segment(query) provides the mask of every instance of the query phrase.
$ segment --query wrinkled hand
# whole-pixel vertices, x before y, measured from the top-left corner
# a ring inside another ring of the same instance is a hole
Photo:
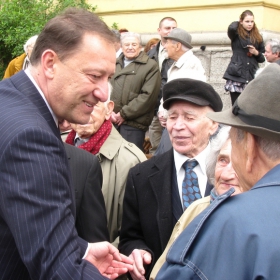
[[[133,271],[133,260],[125,255],[120,254],[118,250],[114,246],[107,242],[100,242],[96,243],[89,243],[89,249],[85,259],[93,264],[99,271],[102,275],[110,279],[114,279],[123,274],[129,271]]]
[[[113,112],[112,111],[111,117],[111,121],[119,126],[125,121],[120,114],[120,112],[117,113],[117,114]]]
[[[166,127],[166,123],[167,119],[164,114],[164,112],[158,112],[158,115],[159,121],[161,125],[161,126]]]
[[[145,280],[145,272],[144,265],[146,264],[150,264],[152,259],[151,254],[148,252],[144,250],[134,249],[130,255],[129,257],[134,261],[133,269],[134,270],[130,271],[131,278],[132,276],[133,280]]]

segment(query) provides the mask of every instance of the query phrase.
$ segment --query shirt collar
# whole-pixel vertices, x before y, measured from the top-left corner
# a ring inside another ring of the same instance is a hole
[[[50,106],[47,101],[44,94],[34,79],[30,72],[29,68],[28,68],[24,70],[26,74],[34,85],[42,97],[46,104],[55,122],[57,127],[58,127],[58,120]]]
[[[177,68],[181,68],[183,66],[185,62],[189,57],[193,55],[193,52],[190,50],[189,50],[183,54],[175,63],[175,65]]]
[[[159,53],[161,53],[164,49],[163,45],[162,45],[160,41],[159,48]]]
[[[200,167],[203,174],[206,175],[206,158],[209,153],[210,149],[210,145],[209,142],[205,149],[192,159],[196,159]],[[174,158],[176,170],[177,175],[182,166],[186,160],[190,159],[190,158],[186,156],[179,153],[173,149],[174,153]]]

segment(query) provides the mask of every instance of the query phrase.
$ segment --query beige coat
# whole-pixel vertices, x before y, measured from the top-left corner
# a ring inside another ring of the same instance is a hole
[[[202,198],[192,203],[185,211],[176,224],[173,230],[172,234],[166,247],[164,251],[161,256],[156,263],[152,271],[150,276],[150,280],[154,280],[156,276],[166,259],[167,254],[171,246],[175,240],[180,234],[188,225],[191,221],[205,209],[209,206],[210,202],[210,196],[209,196]]]
[[[110,241],[115,243],[113,244],[117,247],[119,232],[121,226],[121,222],[123,205],[123,200],[127,177],[130,168],[141,162],[145,161],[147,159],[143,152],[138,147],[131,143],[126,141],[117,131],[113,126],[110,134],[102,146],[99,153],[96,155],[100,162],[103,175],[103,179],[102,190],[104,197],[107,214],[109,234],[110,234]]]

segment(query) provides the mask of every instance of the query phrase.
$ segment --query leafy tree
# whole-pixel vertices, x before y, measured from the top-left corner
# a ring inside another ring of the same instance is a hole
[[[82,7],[94,13],[96,6],[88,5],[85,0],[0,0],[0,77],[3,77],[4,72],[10,60],[15,57],[23,53],[23,46],[27,39],[34,35],[39,34],[46,22],[55,16],[67,7]]]

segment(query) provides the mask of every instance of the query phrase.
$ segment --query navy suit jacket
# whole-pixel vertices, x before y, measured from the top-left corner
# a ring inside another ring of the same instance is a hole
[[[174,162],[173,149],[170,150],[158,156],[153,157],[147,161],[141,163],[130,169],[128,176],[124,200],[122,224],[120,236],[119,251],[127,256],[135,249],[142,249],[148,251],[152,254],[152,263],[146,267],[145,276],[147,280],[151,271],[155,263],[163,252],[171,235],[174,225],[183,213],[176,178],[176,187],[175,189],[173,173],[174,173]],[[205,195],[209,195],[210,191],[213,186],[207,185]],[[174,204],[178,206],[180,207],[174,207]]]
[[[74,195],[71,184],[67,159],[57,126],[46,104],[40,94],[25,73],[22,71],[8,79],[3,80],[0,84],[0,110],[1,114],[0,125],[1,132],[0,137],[0,244],[0,279],[105,279],[94,266],[82,259],[87,247],[87,242],[78,237],[75,228],[75,214]]]
[[[76,228],[79,236],[89,242],[97,242],[106,241],[110,242],[107,224],[107,219],[104,198],[102,192],[102,172],[100,164],[96,156],[84,150],[65,143],[64,144],[69,162],[75,192],[76,212]]]

